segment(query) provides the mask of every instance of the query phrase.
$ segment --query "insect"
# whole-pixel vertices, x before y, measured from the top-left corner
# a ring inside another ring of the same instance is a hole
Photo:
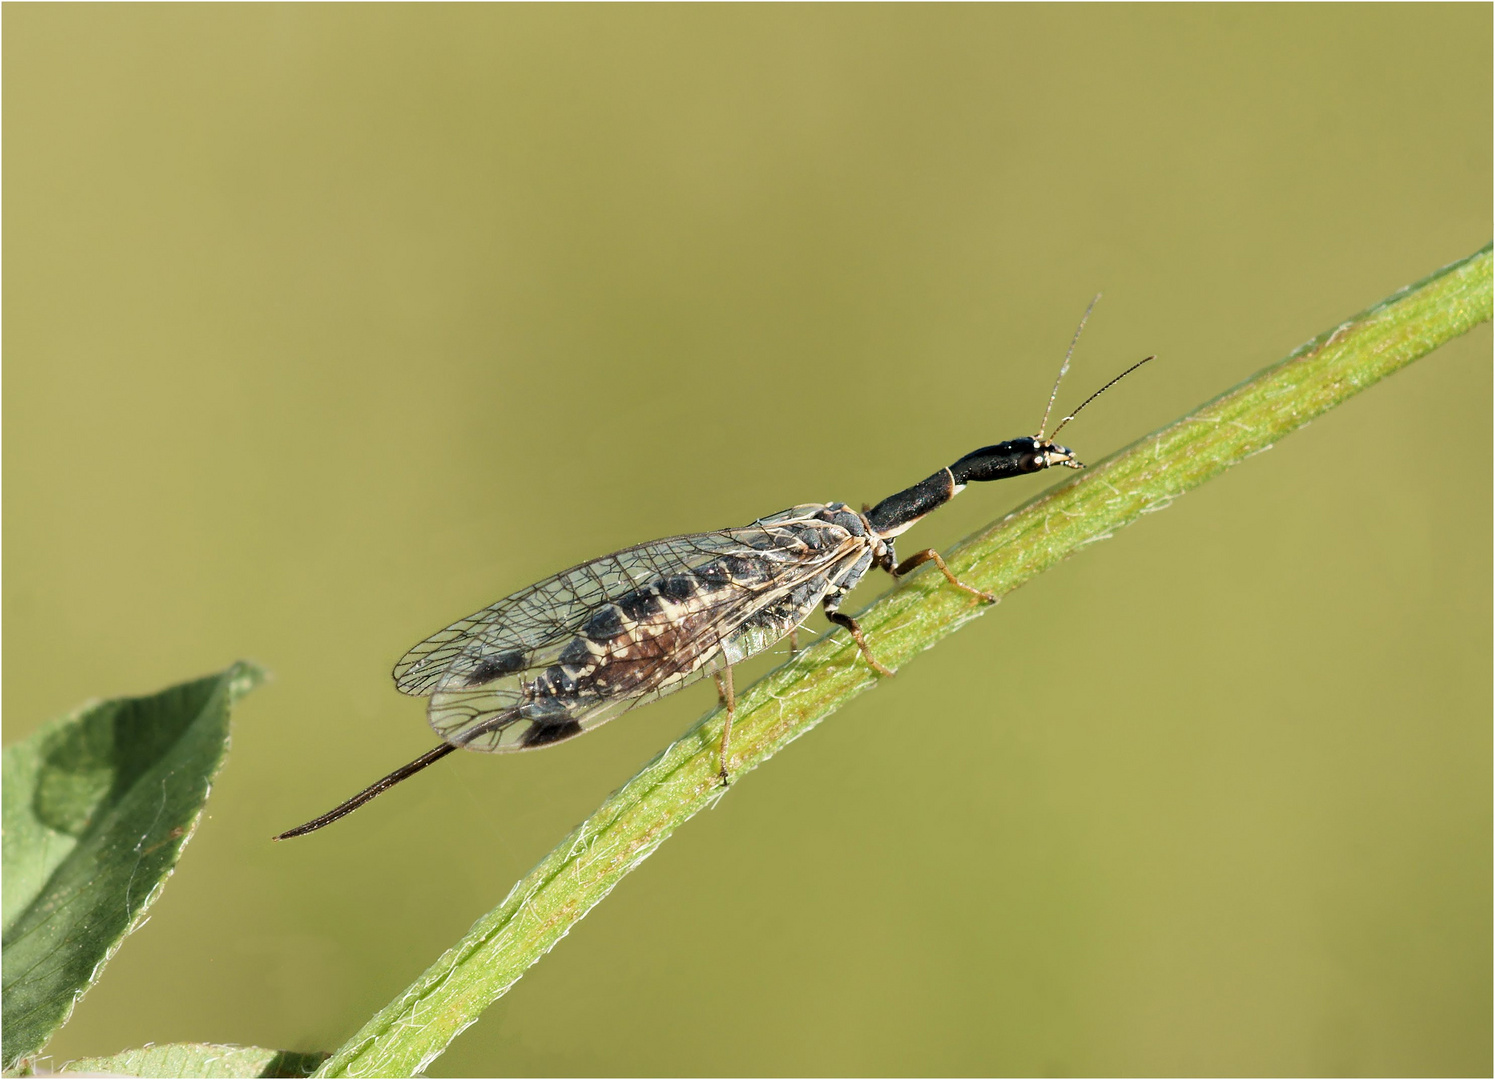
[[[842,503],[801,504],[740,528],[672,537],[614,552],[525,588],[427,638],[409,650],[392,671],[398,691],[429,699],[428,717],[443,743],[316,819],[275,837],[283,840],[321,829],[457,749],[502,753],[551,746],[589,731],[634,707],[659,699],[709,674],[716,679],[726,713],[719,753],[720,779],[725,785],[735,702],[731,668],[789,636],[819,605],[832,623],[848,631],[866,662],[883,676],[893,673],[877,660],[855,619],[839,611],[843,597],[875,566],[897,579],[931,560],[952,586],[988,603],[997,598],[959,581],[932,548],[898,561],[896,537],[970,484],[1026,475],[1057,466],[1084,468],[1072,450],[1053,441],[1061,429],[1102,393],[1153,357],[1122,371],[1045,434],[1061,380],[1098,295],[1087,308],[1067,352],[1037,433],[981,448],[861,513]]]

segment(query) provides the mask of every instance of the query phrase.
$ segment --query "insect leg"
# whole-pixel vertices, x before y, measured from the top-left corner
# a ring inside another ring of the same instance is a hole
[[[789,631],[788,639],[791,659],[796,656],[799,650],[797,639],[797,630],[797,626]]]
[[[838,611],[842,593],[831,593],[822,602],[823,609],[828,619],[834,623],[847,629],[850,633],[859,650],[870,665],[879,673],[886,676],[891,676],[895,673],[875,659],[868,646],[860,627],[854,619]]]
[[[998,597],[994,594],[976,589],[958,580],[948,568],[941,556],[933,549],[926,549],[907,558],[890,571],[895,580],[902,577],[927,561],[933,561],[949,583],[969,594],[990,603],[997,603]]]
[[[719,774],[722,787],[727,786],[729,775],[727,765],[727,757],[735,709],[735,697],[731,665],[725,665],[718,682],[726,712],[720,749],[720,769]]]

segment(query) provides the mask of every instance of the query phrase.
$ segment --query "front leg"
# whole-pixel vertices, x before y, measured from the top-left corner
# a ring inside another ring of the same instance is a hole
[[[990,603],[996,603],[999,598],[994,594],[977,589],[958,580],[949,569],[941,556],[933,549],[927,549],[911,556],[894,567],[885,567],[895,580],[899,579],[927,561],[933,561],[950,584],[973,596]]]
[[[834,592],[827,594],[821,604],[827,618],[834,623],[847,629],[850,633],[859,650],[870,665],[881,675],[892,676],[894,672],[882,664],[872,655],[861,629],[854,619],[839,612],[838,608],[844,593]]]

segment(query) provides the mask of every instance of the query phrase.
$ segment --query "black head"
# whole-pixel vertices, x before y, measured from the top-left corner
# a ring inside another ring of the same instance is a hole
[[[1085,466],[1077,460],[1072,450],[1049,439],[1041,439],[1033,437],[1027,437],[1011,441],[1011,445],[1020,451],[1019,464],[1020,471],[1024,473],[1034,473],[1057,465],[1075,469],[1081,469]]]
[[[1035,473],[1057,465],[1078,469],[1084,466],[1074,458],[1073,451],[1050,440],[1042,440],[1032,437],[1021,437],[998,444],[981,448],[966,455],[949,467],[950,478],[957,489],[971,482],[983,482]]]

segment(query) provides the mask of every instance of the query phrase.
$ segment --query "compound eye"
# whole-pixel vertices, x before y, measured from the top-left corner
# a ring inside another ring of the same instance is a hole
[[[1033,472],[1040,471],[1047,467],[1047,463],[1043,455],[1035,454],[1025,454],[1020,461],[1020,468],[1025,472]]]

